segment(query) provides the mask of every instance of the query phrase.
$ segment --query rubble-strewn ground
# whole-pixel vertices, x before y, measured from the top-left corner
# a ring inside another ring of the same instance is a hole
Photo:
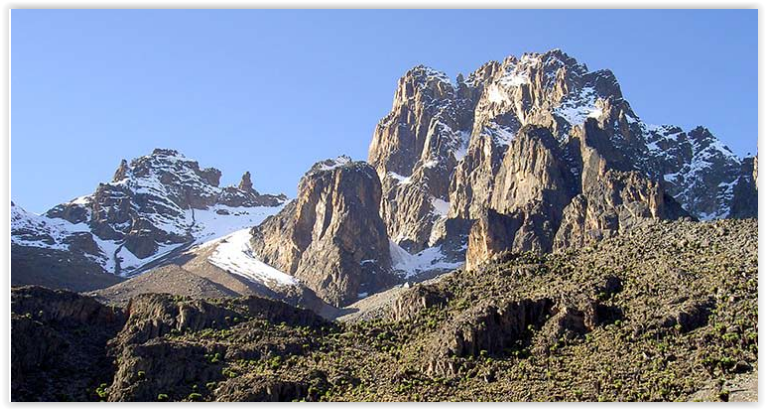
[[[500,401],[757,400],[757,220],[728,220],[711,223],[678,222],[649,224],[590,248],[546,255],[506,255],[475,271],[457,271],[437,281],[392,291],[390,301],[372,303],[337,322],[329,322],[310,312],[261,298],[199,300],[163,295],[138,295],[126,308],[104,307],[87,297],[37,288],[17,288],[12,294],[12,400],[166,400],[449,401],[453,400]]]

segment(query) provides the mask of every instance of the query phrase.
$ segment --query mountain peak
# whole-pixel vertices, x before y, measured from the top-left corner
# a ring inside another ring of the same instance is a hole
[[[253,184],[251,180],[251,175],[249,171],[246,171],[243,175],[240,182],[238,186],[238,189],[245,192],[249,192],[253,191]]]
[[[174,157],[185,158],[185,156],[178,151],[173,149],[156,148],[152,151],[151,156],[166,157]]]
[[[313,172],[331,171],[340,168],[348,166],[354,164],[354,162],[349,156],[345,155],[341,155],[333,159],[328,159],[315,163],[311,168],[310,172],[315,173]]]
[[[425,80],[437,80],[442,82],[451,83],[449,76],[445,73],[428,66],[421,64],[419,64],[407,71],[404,77],[411,76]]]
[[[126,178],[129,171],[129,166],[127,160],[123,159],[122,159],[113,177],[112,182],[118,182]]]

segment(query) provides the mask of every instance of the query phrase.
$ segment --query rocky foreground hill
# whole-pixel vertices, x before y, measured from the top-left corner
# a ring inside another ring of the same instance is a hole
[[[107,306],[90,297],[36,287],[12,289],[12,400],[107,400],[186,401],[239,400],[322,401],[341,400],[723,400],[758,399],[751,386],[757,385],[758,322],[757,299],[757,222],[753,220],[726,220],[704,223],[690,222],[644,221],[623,234],[592,245],[543,254],[533,252],[501,253],[472,270],[457,270],[425,284],[400,287],[375,295],[377,303],[356,302],[331,321],[312,312],[260,297],[199,299],[163,294],[147,294],[134,297],[126,307]]]

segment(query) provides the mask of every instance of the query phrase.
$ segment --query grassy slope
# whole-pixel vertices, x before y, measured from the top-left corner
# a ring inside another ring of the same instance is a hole
[[[708,397],[727,399],[729,394],[719,381],[731,378],[737,373],[757,371],[757,221],[723,221],[714,223],[663,223],[641,228],[625,236],[603,242],[595,247],[544,256],[514,255],[474,272],[458,272],[437,283],[417,290],[444,296],[444,303],[431,305],[404,321],[366,321],[314,328],[245,320],[220,331],[205,330],[165,336],[147,343],[202,346],[210,352],[199,359],[202,366],[215,366],[217,377],[191,381],[162,392],[172,399],[225,400],[277,399],[282,400],[502,400],[690,400],[698,390],[716,386]],[[536,300],[547,297],[560,305],[592,300],[616,313],[583,332],[559,332],[551,320],[528,327],[514,348],[457,356],[442,352],[458,322],[470,325],[471,311],[483,305],[505,306],[509,301]],[[455,364],[455,373],[428,372],[428,363],[438,356]],[[604,290],[608,278],[619,278],[622,290]],[[243,352],[258,351],[257,359],[243,359]],[[692,326],[680,318],[694,316]],[[213,351],[222,352],[211,364]]]

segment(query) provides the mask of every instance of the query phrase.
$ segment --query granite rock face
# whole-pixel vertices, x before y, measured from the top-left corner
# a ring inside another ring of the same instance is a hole
[[[470,131],[472,106],[472,100],[453,85],[444,74],[423,66],[418,66],[407,72],[399,81],[391,112],[377,124],[370,147],[368,161],[376,170],[383,186],[383,201],[381,205],[381,215],[386,225],[389,236],[411,253],[419,252],[429,246],[431,230],[437,220],[445,217],[451,175],[465,148]]]
[[[554,245],[556,249],[572,246],[583,246],[615,235],[647,219],[678,219],[690,216],[676,201],[664,192],[663,184],[648,177],[626,165],[610,144],[609,135],[599,128],[594,120],[587,120],[579,143],[581,164],[579,193],[564,210],[563,220],[559,226]]]
[[[584,244],[609,237],[646,219],[674,219],[689,217],[705,220],[726,217],[733,211],[748,216],[734,206],[734,187],[742,195],[746,181],[741,177],[743,162],[703,127],[686,131],[674,126],[655,126],[644,123],[624,98],[616,76],[609,70],[592,71],[560,50],[529,54],[486,63],[474,72],[451,81],[445,74],[419,65],[400,78],[391,112],[378,123],[368,156],[383,182],[382,218],[393,241],[414,254],[447,239],[441,227],[449,220],[476,221],[470,237],[463,236],[463,244],[468,246],[469,265],[494,254],[502,250],[534,250],[545,252],[568,246]],[[494,228],[489,221],[498,221]]]
[[[336,306],[341,306],[356,300],[360,295],[380,290],[395,283],[396,279],[391,270],[391,260],[385,226],[380,216],[381,187],[377,175],[371,166],[363,162],[353,162],[347,156],[316,163],[300,181],[297,198],[289,203],[282,211],[254,229],[252,242],[253,252],[266,263],[295,277],[327,302]]]

